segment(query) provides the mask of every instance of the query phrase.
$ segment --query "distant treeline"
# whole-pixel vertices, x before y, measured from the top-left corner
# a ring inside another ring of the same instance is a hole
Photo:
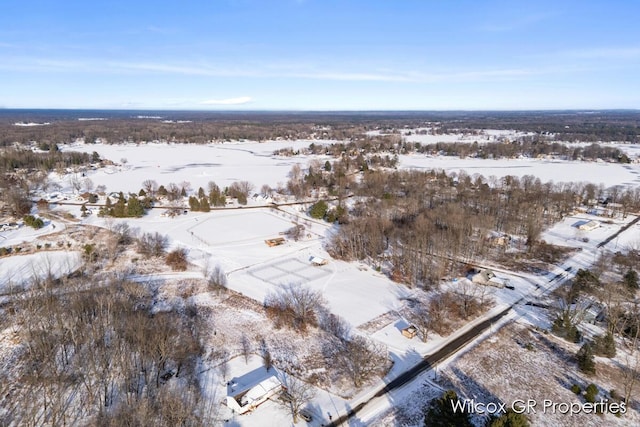
[[[370,130],[381,129],[386,131],[437,126],[439,133],[457,132],[461,130],[494,129],[510,129],[534,133],[559,141],[619,141],[637,143],[640,132],[640,112],[635,110],[582,112],[577,111],[476,112],[245,112],[165,112],[101,111],[33,111],[1,110],[0,115],[0,145],[31,142],[60,143],[83,138],[89,142],[100,140],[110,143],[151,141],[158,140],[193,143],[245,139],[261,141],[279,138],[286,139],[302,139],[309,138],[342,140],[357,137]],[[19,123],[51,123],[38,126],[15,126]],[[78,120],[81,118],[99,118],[105,120]]]
[[[536,157],[543,155],[550,155],[557,156],[572,160],[594,160],[599,159],[624,163],[628,163],[632,160],[622,151],[618,148],[595,144],[583,146],[572,146],[556,142],[547,142],[535,137],[523,137],[516,141],[508,143],[496,142],[482,144],[474,143],[445,143],[425,144],[403,141],[399,135],[385,135],[365,138],[348,142],[343,142],[328,144],[310,144],[308,148],[301,149],[285,148],[275,151],[274,154],[288,156],[303,154],[328,155],[338,158],[346,154],[353,156],[359,156],[375,154],[401,154],[420,153],[432,155],[458,156],[462,158],[469,157],[486,158],[514,158],[519,156]],[[375,164],[389,166],[376,160]]]

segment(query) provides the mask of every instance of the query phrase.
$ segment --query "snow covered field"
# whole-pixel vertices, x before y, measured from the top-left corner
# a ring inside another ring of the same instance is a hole
[[[256,190],[265,183],[273,187],[286,183],[288,174],[294,164],[299,164],[304,167],[310,159],[304,156],[284,157],[272,156],[275,150],[290,147],[297,148],[308,147],[312,141],[302,141],[242,142],[224,143],[203,145],[151,143],[143,144],[73,144],[60,146],[61,151],[98,152],[101,157],[123,165],[105,168],[89,175],[95,185],[105,185],[108,191],[138,191],[145,179],[155,179],[159,184],[178,183],[186,181],[191,183],[192,188],[202,187],[206,189],[208,181],[214,181],[222,188],[236,181],[248,181],[253,184]]]
[[[471,176],[479,174],[488,178],[492,176],[499,178],[509,175],[520,177],[530,175],[540,178],[542,182],[550,181],[557,182],[590,182],[596,184],[602,184],[606,187],[617,185],[631,186],[640,184],[640,164],[626,164],[570,161],[535,159],[501,159],[497,160],[468,158],[464,159],[448,156],[427,156],[419,154],[400,155],[400,168],[411,169],[441,169],[447,172],[457,172],[464,171]]]

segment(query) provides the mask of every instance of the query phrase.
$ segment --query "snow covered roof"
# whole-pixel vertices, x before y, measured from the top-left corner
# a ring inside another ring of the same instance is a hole
[[[323,265],[327,263],[328,261],[325,259],[320,257],[314,256],[312,256],[309,260],[312,264],[321,265]]]
[[[251,388],[242,395],[240,404],[243,406],[250,404],[261,399],[266,395],[282,386],[281,382],[274,376],[270,376],[256,385]]]

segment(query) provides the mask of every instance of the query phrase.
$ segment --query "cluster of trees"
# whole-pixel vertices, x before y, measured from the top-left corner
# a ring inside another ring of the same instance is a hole
[[[236,198],[239,204],[246,205],[249,196],[254,187],[247,181],[241,181],[232,183],[229,187],[222,189],[214,182],[210,181],[207,186],[207,190],[201,187],[199,187],[195,195],[191,195],[188,200],[191,210],[198,211],[209,211],[211,207],[221,207],[225,206],[227,197]],[[187,196],[191,190],[191,185],[188,181],[178,184],[170,182],[167,186],[159,185],[155,180],[149,179],[143,182],[139,195],[155,201],[157,196],[165,197],[172,202]]]
[[[289,156],[304,154],[327,155],[343,159],[348,156],[363,170],[376,166],[394,168],[397,164],[399,154],[423,153],[421,154],[481,158],[485,159],[514,158],[521,156],[532,157],[543,155],[551,155],[572,160],[603,160],[624,163],[630,163],[631,159],[619,148],[600,145],[595,143],[585,146],[571,146],[557,142],[550,142],[547,137],[521,137],[511,143],[497,142],[483,143],[444,142],[431,144],[423,144],[416,142],[409,142],[402,139],[400,135],[383,135],[357,138],[347,142],[340,142],[324,145],[311,143],[309,147],[295,150],[288,148],[277,150],[273,154]]]
[[[46,153],[36,153],[29,149],[9,148],[2,148],[2,156],[0,156],[0,170],[4,173],[13,172],[17,169],[42,170],[47,171],[76,166],[87,165],[91,163],[91,157],[88,153],[72,152],[63,152],[56,150],[50,150]]]
[[[348,220],[348,213],[345,207],[341,205],[339,205],[330,209],[328,205],[325,201],[321,200],[311,206],[309,211],[309,215],[313,218],[318,219],[323,219],[328,222],[333,223],[337,222],[344,225]]]
[[[388,351],[383,345],[359,335],[351,335],[348,323],[343,319],[329,312],[320,293],[300,285],[290,284],[267,296],[264,303],[267,310],[267,314],[273,321],[276,327],[286,327],[304,334],[310,327],[317,327],[327,333],[327,339],[323,347],[323,351],[326,361],[336,368],[337,372],[350,379],[355,387],[359,387],[372,378],[382,376],[386,371],[389,364]]]
[[[86,153],[63,152],[50,150],[46,153],[36,153],[28,149],[20,149],[12,147],[1,148],[0,157],[0,212],[18,217],[28,214],[32,206],[29,196],[30,191],[41,187],[46,184],[46,174],[55,169],[61,169],[69,167],[76,167],[89,164],[91,159]]]
[[[44,226],[44,222],[41,218],[37,217],[35,217],[32,215],[25,215],[23,219],[25,225],[29,226],[35,229],[38,229],[43,227]]]
[[[543,227],[560,219],[571,211],[576,203],[574,186],[544,184],[534,177],[513,178],[509,177],[491,182],[478,177],[474,179],[467,175],[452,176],[439,171],[386,171],[370,170],[364,174],[360,183],[351,185],[351,189],[361,200],[349,213],[349,220],[333,237],[328,249],[333,256],[344,259],[376,260],[380,263],[384,258],[392,263],[395,276],[410,284],[431,284],[457,267],[456,262],[464,262],[488,255],[491,248],[486,241],[487,235],[492,231],[525,236],[530,249],[536,246]]]
[[[120,191],[117,201],[113,204],[108,196],[104,206],[99,209],[99,215],[104,216],[110,216],[118,218],[131,217],[142,217],[145,213],[145,206],[150,208],[150,200],[139,200],[137,195],[130,194],[128,200],[123,196],[125,195]]]
[[[596,262],[591,270],[578,269],[573,279],[567,281],[555,291],[556,302],[554,306],[555,318],[552,328],[554,333],[570,341],[582,344],[576,355],[576,361],[579,369],[586,374],[594,375],[598,372],[595,356],[611,358],[616,357],[618,345],[624,346],[624,363],[621,367],[624,387],[624,398],[628,400],[636,388],[640,374],[640,311],[637,304],[638,279],[637,272],[633,269],[637,264],[638,250],[630,249],[627,253],[603,254]],[[587,310],[595,305],[602,313],[595,320],[605,327],[604,333],[589,340],[585,340],[580,331],[580,325],[585,319]],[[617,276],[620,280],[610,280]]]
[[[331,196],[342,198],[349,194],[349,189],[355,179],[355,175],[353,171],[354,163],[347,158],[333,162],[328,170],[319,160],[312,160],[307,168],[306,172],[297,164],[293,166],[289,174],[289,179],[286,185],[286,190],[292,195],[298,198],[308,197],[322,189],[326,189],[327,193]]]
[[[403,315],[411,324],[417,328],[418,335],[425,343],[430,333],[433,332],[441,336],[446,336],[456,329],[482,313],[492,306],[494,301],[488,286],[479,286],[467,280],[459,281],[456,291],[438,291],[428,297],[422,295],[408,299],[407,309],[403,311]]]
[[[225,189],[225,194],[232,198],[236,198],[239,204],[243,205],[247,205],[247,199],[249,195],[254,188],[252,184],[247,181],[233,182],[229,187]]]
[[[239,204],[246,205],[248,200],[249,195],[253,189],[253,185],[246,181],[235,182],[223,190],[214,182],[208,182],[208,193],[201,186],[197,192],[197,196],[189,196],[189,205],[191,210],[198,211],[208,212],[212,206],[217,207],[221,207],[225,206],[227,197],[236,198]]]
[[[404,143],[397,149],[401,154],[416,152],[434,155],[438,154],[447,156],[474,157],[486,159],[513,158],[520,156],[535,157],[542,155],[551,155],[573,160],[595,160],[599,159],[623,163],[630,163],[630,159],[624,152],[617,148],[593,144],[582,147],[570,146],[560,143],[534,142],[522,141],[508,144],[498,143],[479,144],[475,143],[441,143],[425,145],[420,145],[413,143]]]
[[[210,211],[210,207],[209,200],[207,197],[201,197],[199,200],[198,198],[194,196],[190,196],[188,201],[191,211],[197,211],[208,212]]]
[[[1,383],[11,385],[11,392],[1,393],[0,404],[4,409],[0,422],[4,424],[61,425],[91,422],[102,425],[208,425],[214,403],[202,399],[199,388],[195,386],[197,360],[202,354],[199,322],[172,311],[153,314],[149,311],[154,297],[145,287],[113,277],[100,279],[100,286],[87,290],[84,284],[96,278],[85,277],[76,279],[64,279],[61,284],[47,279],[35,284],[15,302],[16,307],[5,320],[18,325],[24,349],[11,368],[0,373]]]
[[[444,171],[398,171],[370,170],[363,173],[360,181],[349,180],[342,189],[358,196],[358,202],[350,211],[348,220],[333,237],[329,247],[332,255],[338,258],[381,261],[390,260],[398,277],[404,277],[407,283],[431,283],[456,268],[455,262],[462,262],[492,255],[495,251],[487,241],[489,233],[498,232],[522,237],[528,253],[519,256],[542,257],[545,263],[565,254],[550,249],[538,240],[544,228],[559,221],[579,206],[598,200],[608,199],[614,215],[624,215],[640,207],[640,188],[619,189],[580,183],[544,183],[534,176],[494,178],[472,177],[464,173],[447,175]],[[324,206],[317,203],[317,215],[322,214]],[[323,174],[334,174],[335,169]]]

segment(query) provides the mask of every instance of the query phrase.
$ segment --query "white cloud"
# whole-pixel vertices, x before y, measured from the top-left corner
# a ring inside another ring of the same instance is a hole
[[[245,96],[243,97],[229,98],[225,99],[213,100],[205,100],[200,102],[201,105],[239,105],[248,103],[252,101],[252,97]]]

